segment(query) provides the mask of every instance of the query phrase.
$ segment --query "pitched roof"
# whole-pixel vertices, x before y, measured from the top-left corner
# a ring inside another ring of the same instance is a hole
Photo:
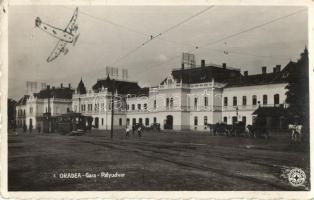
[[[114,85],[119,95],[120,94],[135,94],[148,95],[148,88],[142,88],[137,84],[139,83],[133,82],[125,81],[110,79],[109,75],[106,79],[101,79],[97,80],[97,81],[92,88],[94,92],[98,92],[103,88],[107,88],[109,92],[112,92],[113,86]]]
[[[82,80],[82,77],[78,85],[77,90],[76,90],[78,94],[86,94],[86,88]]]
[[[181,78],[183,83],[191,84],[195,83],[199,83],[210,82],[213,77],[215,81],[223,83],[228,82],[229,79],[237,77],[242,76],[239,69],[232,68],[228,67],[223,67],[218,65],[214,65],[212,64],[210,65],[192,68],[180,69],[176,69],[172,71],[172,75],[174,79],[178,82],[181,82]],[[161,82],[162,85],[166,79]]]
[[[23,97],[18,100],[16,106],[26,105],[26,102],[29,97],[29,95],[24,95]]]
[[[56,98],[65,99],[72,99],[72,95],[74,91],[73,89],[66,87],[56,88],[52,87],[54,88],[48,88],[44,89],[37,93],[34,93],[34,96],[41,99],[52,98],[52,97]]]
[[[283,70],[276,72],[261,74],[256,74],[244,76],[243,75],[237,78],[230,79],[227,84],[226,87],[238,87],[245,86],[262,85],[280,83],[286,83],[287,81],[287,76],[292,67],[295,67],[295,63],[291,61],[285,66]]]
[[[261,107],[254,111],[252,115],[257,115],[262,117],[266,117],[271,116],[276,117],[285,116],[286,114],[286,110],[281,106],[279,107]]]

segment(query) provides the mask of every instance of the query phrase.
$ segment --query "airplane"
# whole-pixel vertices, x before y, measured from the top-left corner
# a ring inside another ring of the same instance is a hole
[[[51,35],[59,40],[56,45],[55,47],[47,59],[47,62],[50,62],[57,58],[63,52],[65,56],[68,52],[68,48],[65,46],[69,43],[72,43],[74,47],[76,43],[79,36],[78,30],[78,26],[76,22],[78,15],[78,8],[76,8],[72,17],[69,23],[65,29],[63,30],[59,28],[50,25],[41,21],[42,20],[38,17],[36,18],[35,23],[35,27],[37,27]]]

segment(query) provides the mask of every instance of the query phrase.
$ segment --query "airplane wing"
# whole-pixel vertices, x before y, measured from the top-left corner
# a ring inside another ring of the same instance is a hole
[[[59,40],[57,44],[53,50],[50,55],[47,59],[47,62],[50,62],[57,58],[60,54],[62,52],[65,50],[66,42],[65,42],[61,40]]]
[[[76,8],[72,17],[69,23],[65,29],[65,31],[71,34],[74,29],[76,21],[78,14],[78,8]]]

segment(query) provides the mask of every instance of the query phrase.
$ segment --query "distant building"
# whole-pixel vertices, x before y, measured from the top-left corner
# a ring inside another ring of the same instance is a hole
[[[17,124],[19,125],[26,124],[28,128],[31,123],[34,128],[37,124],[37,118],[41,116],[45,113],[50,113],[51,116],[54,116],[66,113],[70,111],[72,103],[72,95],[74,92],[70,85],[64,88],[62,84],[59,88],[51,87],[49,85],[44,89],[37,93],[33,93],[31,96],[26,95],[18,101],[16,108],[17,112]]]
[[[26,104],[29,97],[29,95],[25,95],[17,101],[16,106],[16,116],[15,114],[16,120],[16,124],[18,128],[21,128],[26,122]]]
[[[117,80],[110,79],[109,75],[106,79],[100,79],[93,85],[92,89],[87,92],[82,79],[79,83],[76,92],[73,96],[72,101],[72,110],[75,112],[79,112],[87,116],[93,117],[93,124],[95,128],[104,129],[110,129],[111,121],[112,94],[113,91],[116,97],[115,99],[114,122],[114,127],[119,128],[124,128],[126,121],[126,105],[125,101],[127,94],[132,94],[136,95],[140,93],[146,89],[140,88],[138,84],[134,82]]]

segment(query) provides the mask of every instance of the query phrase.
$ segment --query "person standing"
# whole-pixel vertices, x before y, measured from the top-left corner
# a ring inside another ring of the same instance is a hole
[[[26,133],[27,129],[27,127],[25,123],[23,125],[23,132]]]
[[[130,129],[128,125],[126,127],[126,137],[130,137],[129,136]]]
[[[38,133],[41,133],[41,126],[39,122],[37,128]]]
[[[29,130],[30,134],[32,133],[33,125],[31,123],[29,126]]]

